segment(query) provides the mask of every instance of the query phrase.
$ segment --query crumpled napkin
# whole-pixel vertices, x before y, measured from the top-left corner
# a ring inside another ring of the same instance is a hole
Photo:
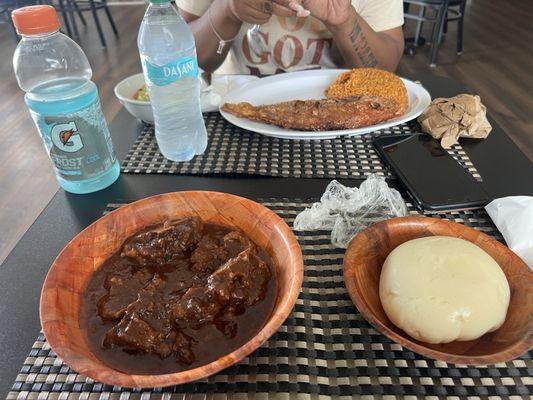
[[[436,139],[441,139],[441,145],[445,148],[449,148],[454,144],[458,143],[458,137],[477,138],[486,138],[490,132],[492,128],[486,117],[486,107],[482,104],[479,96],[466,94],[462,94],[449,98],[437,98],[433,100],[428,108],[420,115],[418,119],[423,131],[431,135]]]
[[[513,251],[533,270],[533,197],[527,196],[510,196],[493,200],[485,208],[487,212],[503,236],[509,248]]]
[[[251,81],[258,79],[258,77],[250,75],[221,75],[213,74],[211,80],[211,85],[208,85],[202,78],[201,97],[201,106],[202,112],[209,112],[218,111],[221,102],[224,96],[230,91],[239,86],[242,86]]]
[[[319,202],[315,203],[297,215],[293,225],[295,230],[299,231],[308,230],[331,230],[331,243],[337,247],[346,248],[354,236],[369,225],[382,220],[394,217],[399,217],[407,215],[407,207],[399,192],[389,187],[383,177],[372,174],[358,188],[347,187],[335,180],[331,181]]]

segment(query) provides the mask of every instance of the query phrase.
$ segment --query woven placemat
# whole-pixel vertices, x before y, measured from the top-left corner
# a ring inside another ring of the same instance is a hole
[[[181,174],[204,175],[226,174],[233,175],[245,174],[278,177],[331,178],[342,178],[363,179],[372,173],[391,178],[391,174],[382,162],[372,146],[372,137],[384,134],[409,134],[420,131],[416,121],[360,136],[345,137],[329,140],[288,140],[269,137],[241,129],[229,123],[217,112],[203,114],[209,137],[208,147],[203,155],[197,156],[189,162],[176,163],[166,159],[159,152],[152,125],[145,125],[142,131],[122,163],[122,172],[137,174]],[[454,145],[448,152],[478,180],[482,180],[480,175],[464,150],[460,145]]]
[[[176,399],[336,399],[366,396],[371,398],[416,396],[420,397],[475,396],[483,398],[494,396],[503,398],[526,397],[533,393],[533,362],[530,353],[510,362],[478,367],[449,364],[424,358],[386,338],[365,321],[353,305],[343,284],[342,265],[344,250],[332,248],[328,231],[297,232],[305,259],[305,275],[302,290],[292,313],[279,330],[259,349],[239,363],[205,380],[173,387],[150,389],[128,389],[102,384],[77,374],[54,355],[41,332],[24,364],[7,399],[62,399],[66,400],[87,399],[147,400]],[[484,210],[444,214],[440,216],[482,230],[502,241],[500,236]],[[280,214],[291,227],[295,216],[310,203],[281,200],[269,200],[263,204]],[[109,205],[109,210],[119,207],[118,203]],[[419,213],[411,207],[411,215]]]

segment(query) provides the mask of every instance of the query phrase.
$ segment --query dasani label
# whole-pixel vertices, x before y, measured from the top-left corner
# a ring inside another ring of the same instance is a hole
[[[185,77],[198,77],[198,73],[199,75],[197,60],[191,57],[184,57],[172,61],[162,66],[158,66],[151,64],[148,60],[144,59],[145,66],[148,77],[152,83],[158,86],[165,86],[178,80]]]

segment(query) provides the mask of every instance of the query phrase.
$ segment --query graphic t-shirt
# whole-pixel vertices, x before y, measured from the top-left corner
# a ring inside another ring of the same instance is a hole
[[[238,34],[232,43],[228,62],[230,70],[226,68],[224,72],[239,74],[268,75],[281,72],[315,68],[337,68],[331,51],[333,42],[332,35],[322,22],[311,16],[306,18],[288,17],[281,17],[273,15],[268,22],[260,26],[260,34],[264,40],[264,51],[259,55],[252,51],[248,43],[246,33],[253,26],[244,22]],[[403,25],[403,0],[352,0],[352,4],[361,17],[376,31],[383,31]],[[179,8],[193,15],[202,16],[214,0],[175,0]]]

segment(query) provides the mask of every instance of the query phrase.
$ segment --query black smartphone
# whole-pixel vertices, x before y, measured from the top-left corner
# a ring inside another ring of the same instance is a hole
[[[415,134],[413,135],[383,135],[374,139],[373,144],[379,155],[397,177],[418,206],[424,210],[437,212],[441,211],[462,210],[481,208],[491,200],[480,183],[443,148],[438,141],[426,134]]]

